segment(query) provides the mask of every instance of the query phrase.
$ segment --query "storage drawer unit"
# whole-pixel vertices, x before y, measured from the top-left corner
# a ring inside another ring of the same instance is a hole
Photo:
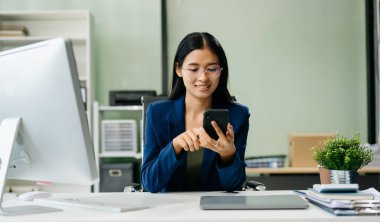
[[[99,190],[101,192],[123,192],[125,186],[131,184],[133,180],[133,164],[131,163],[103,163],[101,164],[100,165],[100,185]]]

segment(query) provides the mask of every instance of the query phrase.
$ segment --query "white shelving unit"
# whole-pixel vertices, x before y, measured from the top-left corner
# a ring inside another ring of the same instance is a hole
[[[86,10],[64,11],[0,11],[0,25],[12,25],[25,26],[28,30],[28,36],[0,36],[0,51],[2,51],[30,44],[58,37],[62,37],[71,39],[73,44],[73,49],[77,65],[78,75],[82,88],[87,92],[83,95],[86,106],[88,121],[91,131],[92,116],[92,104],[94,92],[92,58],[91,48],[92,48],[91,34],[92,18],[90,12]],[[70,186],[58,184],[54,184],[51,186],[45,186],[40,189],[52,192],[60,192],[64,191],[71,192],[87,192],[91,191],[91,186],[86,186],[74,185]],[[21,186],[25,187],[23,183],[20,185],[18,181],[14,186]],[[24,192],[28,191],[27,188]]]
[[[0,36],[0,51],[6,50],[54,38],[61,37],[72,39],[74,53],[77,65],[79,78],[81,85],[86,91],[85,99],[86,103],[86,108],[89,121],[91,125],[91,106],[93,99],[94,92],[91,47],[91,25],[92,21],[90,12],[85,10],[75,11],[0,11],[0,25],[16,25],[25,26],[28,30],[28,36]]]
[[[130,158],[141,159],[143,155],[139,152],[122,151],[102,152],[100,147],[101,141],[100,136],[101,138],[100,131],[100,121],[103,119],[101,115],[105,112],[129,112],[133,111],[142,112],[144,107],[138,105],[120,106],[109,106],[99,105],[99,103],[95,101],[93,107],[93,140],[95,152],[96,162],[97,167],[100,172],[100,164],[101,158],[125,158],[129,157]],[[95,184],[94,191],[99,193],[99,184]]]

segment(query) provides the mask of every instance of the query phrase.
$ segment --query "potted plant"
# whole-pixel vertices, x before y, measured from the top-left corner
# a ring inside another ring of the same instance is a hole
[[[313,148],[313,157],[315,161],[319,164],[320,168],[321,183],[352,183],[356,181],[357,170],[361,168],[371,162],[373,157],[372,150],[368,149],[364,145],[360,143],[360,134],[357,132],[353,132],[351,138],[346,137],[338,133],[336,138],[328,139],[324,141],[317,146]],[[329,174],[327,181],[323,174],[326,174],[326,170]]]

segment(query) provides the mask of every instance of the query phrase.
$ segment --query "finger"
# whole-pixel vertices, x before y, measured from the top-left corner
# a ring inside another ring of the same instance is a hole
[[[227,135],[228,137],[233,139],[234,137],[234,133],[232,125],[229,123],[228,122],[227,131]]]
[[[198,135],[197,133],[198,137],[204,137],[204,135],[208,135],[204,128],[203,127],[199,127],[201,128],[198,128],[197,132],[198,130]]]
[[[180,140],[178,141],[179,145],[184,149],[182,150],[188,151],[189,149],[186,142],[183,137],[181,137],[177,140]]]
[[[215,151],[215,152],[219,153],[219,143],[217,141],[210,139],[212,140],[208,140],[207,143],[208,144],[207,147],[208,148],[211,150]]]
[[[194,131],[196,130],[190,130],[188,133],[188,137],[189,135],[192,141],[192,144],[195,150],[198,151],[200,147],[199,145],[199,141],[198,134]]]
[[[197,128],[193,129],[193,131],[197,136],[198,138],[199,136],[202,131],[203,127],[199,127],[201,128]]]
[[[216,132],[219,137],[220,138],[224,138],[225,136],[225,135],[218,125],[215,121],[211,121],[211,123]]]
[[[185,132],[181,134],[180,137],[182,144],[183,147],[185,151],[191,151],[191,145],[190,147],[191,142],[188,142],[192,140],[189,140],[188,137],[187,132]]]
[[[209,142],[207,141],[213,140],[207,133],[203,127],[202,128],[201,126],[200,131],[199,137],[200,145],[204,147],[209,145]]]
[[[204,129],[203,127],[202,127],[198,129],[198,132],[197,137],[200,143],[200,145],[201,145],[205,143],[201,141],[204,141],[205,135],[207,135],[207,134]]]
[[[184,137],[183,137],[186,142],[189,149],[189,151],[194,152],[195,150],[192,139],[191,138],[188,134],[185,134]]]

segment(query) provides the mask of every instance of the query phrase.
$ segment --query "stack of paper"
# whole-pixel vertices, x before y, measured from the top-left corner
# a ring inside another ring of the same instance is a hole
[[[371,192],[357,191],[352,191],[352,190],[348,192],[343,189],[339,191],[335,190],[335,192],[320,192],[316,189],[310,188],[306,193],[306,199],[325,210],[336,215],[380,215],[380,200],[374,200],[374,196]]]

